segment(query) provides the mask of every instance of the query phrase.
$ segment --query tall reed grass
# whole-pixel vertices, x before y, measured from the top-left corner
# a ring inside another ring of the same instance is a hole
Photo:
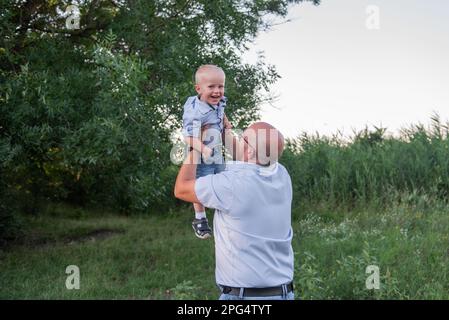
[[[443,123],[438,115],[432,115],[430,125],[416,124],[402,129],[398,135],[388,134],[386,128],[375,127],[371,130],[367,127],[346,139],[341,133],[330,136],[311,135],[304,133],[296,138],[287,141],[287,149],[281,160],[291,175],[294,191],[294,201],[296,205],[301,205],[322,203],[334,207],[352,207],[358,205],[384,206],[395,202],[420,200],[424,194],[428,199],[447,200],[449,188],[449,122]]]

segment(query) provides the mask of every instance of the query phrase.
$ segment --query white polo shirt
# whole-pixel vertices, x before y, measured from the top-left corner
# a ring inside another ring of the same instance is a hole
[[[217,284],[235,287],[267,287],[276,286],[293,281],[294,259],[291,242],[293,234],[291,222],[292,185],[290,177],[285,167],[278,163],[268,168],[253,164],[238,162],[226,162],[226,171],[218,174],[205,176],[196,180],[195,187],[196,196],[204,206],[216,209],[214,217],[214,229],[216,260],[216,278]]]

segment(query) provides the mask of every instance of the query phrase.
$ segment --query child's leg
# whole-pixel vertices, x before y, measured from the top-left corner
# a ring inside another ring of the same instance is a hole
[[[201,239],[209,239],[212,235],[212,231],[208,224],[206,216],[205,209],[203,205],[199,203],[194,203],[195,217],[192,223],[193,228],[197,237]],[[197,167],[196,177],[198,178],[207,175],[211,170],[210,166],[207,166],[203,164],[199,164]]]
[[[195,219],[199,219],[206,218],[206,215],[204,206],[200,203],[193,203],[195,214]],[[211,170],[210,166],[207,166],[201,163],[202,164],[198,164],[196,174],[196,178],[202,177],[210,173],[209,171]]]
[[[195,232],[195,234],[198,238],[203,239],[207,239],[211,237],[212,235],[212,231],[208,224],[207,218],[206,217],[205,210],[204,206],[198,203],[194,203],[195,214],[195,218],[192,223],[192,226]]]
[[[206,218],[206,214],[205,209],[203,205],[199,203],[194,203],[193,206],[194,206],[195,214],[195,218],[198,219]]]

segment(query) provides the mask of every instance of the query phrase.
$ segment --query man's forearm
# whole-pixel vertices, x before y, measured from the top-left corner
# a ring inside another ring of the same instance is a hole
[[[198,152],[194,150],[190,151],[188,154],[182,165],[178,174],[178,179],[179,177],[182,181],[193,180],[196,178],[196,169],[198,161],[200,156]]]
[[[193,202],[200,203],[196,196],[194,189],[196,178],[196,170],[197,164],[199,160],[200,154],[194,150],[189,152],[178,174],[175,185],[174,192],[175,197],[188,202]]]

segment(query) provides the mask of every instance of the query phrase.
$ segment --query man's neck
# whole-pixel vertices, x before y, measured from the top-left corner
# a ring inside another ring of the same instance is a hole
[[[260,162],[256,160],[258,159],[253,158],[249,159],[245,157],[244,162],[252,164],[256,164],[263,167],[269,167],[270,165],[270,163],[269,162],[265,164],[260,163]]]
[[[250,159],[246,156],[244,156],[243,159],[239,159],[236,161],[238,161],[250,164],[258,164],[256,160],[257,159]]]

